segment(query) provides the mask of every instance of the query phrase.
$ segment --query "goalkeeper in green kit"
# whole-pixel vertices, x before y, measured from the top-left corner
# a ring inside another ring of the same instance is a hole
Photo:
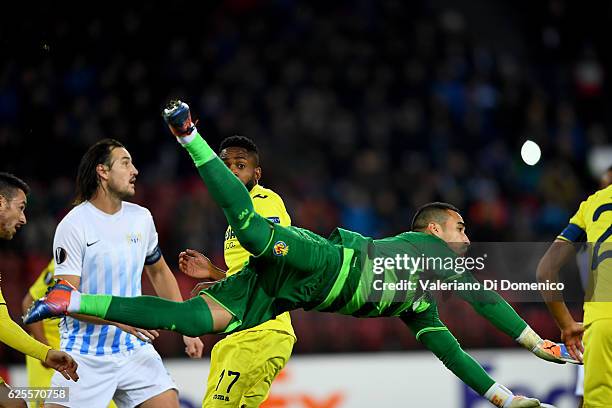
[[[479,394],[498,407],[551,407],[533,398],[516,396],[501,384],[496,383],[474,359],[462,349],[456,339],[440,320],[434,298],[416,282],[431,275],[445,282],[477,282],[472,275],[442,268],[413,270],[406,276],[412,284],[402,290],[390,290],[401,278],[402,272],[398,266],[385,263],[383,268],[377,260],[409,256],[453,258],[464,255],[469,245],[463,220],[456,207],[443,203],[430,203],[420,208],[413,220],[411,231],[377,241],[338,227],[327,239],[305,229],[279,226],[255,213],[248,192],[240,180],[228,169],[198,132],[192,121],[188,105],[179,101],[172,101],[162,113],[176,139],[190,154],[213,199],[219,204],[239,241],[253,255],[241,271],[201,291],[199,296],[184,302],[176,302],[149,296],[131,298],[82,294],[65,282],[59,281],[47,295],[32,306],[23,320],[29,323],[53,316],[75,313],[90,315],[147,329],[173,330],[188,336],[198,336],[209,333],[229,333],[256,326],[284,312],[300,308],[363,317],[395,316],[400,318],[423,344],[437,356],[447,368]],[[565,362],[557,344],[540,338],[502,297],[492,290],[458,291],[458,296],[469,302],[478,313],[540,358],[559,363]]]

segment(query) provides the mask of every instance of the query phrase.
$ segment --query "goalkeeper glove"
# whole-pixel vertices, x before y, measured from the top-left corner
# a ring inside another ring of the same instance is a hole
[[[494,405],[499,408],[555,408],[548,404],[541,403],[538,399],[514,395],[509,389],[498,383],[494,383],[483,396],[487,399]]]
[[[178,138],[182,138],[190,135],[196,128],[195,124],[192,121],[189,107],[186,103],[179,100],[171,100],[166,106],[162,113],[163,118],[169,127],[174,136]]]
[[[510,403],[507,407],[510,408],[556,408],[549,404],[539,402],[537,399],[520,396],[514,396]]]
[[[542,339],[531,327],[527,326],[516,340],[523,347],[529,350],[539,358],[552,362],[560,364],[564,364],[567,362],[575,364],[581,364],[581,362],[574,359],[568,352],[566,346],[562,343],[557,343],[547,340]]]

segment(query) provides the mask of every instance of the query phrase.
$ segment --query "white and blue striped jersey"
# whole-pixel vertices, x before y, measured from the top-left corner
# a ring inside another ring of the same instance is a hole
[[[108,294],[131,297],[141,295],[141,279],[144,265],[156,263],[161,257],[156,229],[150,212],[145,208],[132,203],[123,202],[121,210],[112,215],[102,212],[87,201],[72,209],[59,224],[55,233],[53,248],[56,265],[55,276],[68,275],[80,276],[80,291],[89,294]],[[96,325],[65,317],[60,325],[61,349],[69,352],[90,355],[107,355],[127,351],[146,344],[141,340],[111,325]]]

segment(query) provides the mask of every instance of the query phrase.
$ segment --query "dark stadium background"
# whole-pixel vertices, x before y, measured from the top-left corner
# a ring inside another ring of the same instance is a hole
[[[176,96],[189,102],[202,130],[215,145],[224,137],[239,133],[253,138],[262,150],[263,182],[281,195],[295,224],[326,235],[337,225],[379,238],[406,230],[416,206],[432,200],[451,201],[463,211],[472,241],[551,241],[565,225],[581,200],[598,185],[587,158],[595,150],[610,143],[611,6],[609,2],[531,1],[354,1],[320,2],[233,0],[213,2],[154,2],[144,5],[93,3],[57,6],[56,2],[17,4],[15,12],[2,12],[0,31],[0,169],[18,174],[34,187],[27,210],[28,224],[12,242],[0,242],[2,288],[13,316],[19,319],[21,298],[50,257],[55,225],[70,208],[77,163],[87,147],[102,137],[115,137],[127,145],[139,170],[136,201],[152,210],[165,257],[175,270],[177,253],[187,247],[200,250],[221,264],[225,222],[187,158],[165,129],[159,113],[165,101]],[[298,335],[297,353],[415,349],[420,347],[401,322],[391,319],[359,320],[332,315],[296,312],[292,319]],[[441,305],[441,316],[466,348],[511,347],[515,345],[459,301],[450,300]],[[515,304],[529,323],[544,336],[558,339],[558,331],[542,304]],[[520,145],[529,138],[541,145],[544,158],[534,167],[525,166],[519,155]],[[184,347],[178,335],[164,334],[156,344],[163,356],[182,356]],[[0,345],[0,360],[4,363],[22,361],[22,356]],[[176,272],[184,294],[196,283]],[[218,337],[206,336],[207,351]]]

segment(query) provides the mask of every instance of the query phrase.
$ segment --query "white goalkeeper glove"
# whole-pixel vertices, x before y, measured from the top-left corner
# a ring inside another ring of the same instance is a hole
[[[542,403],[537,399],[514,395],[509,389],[498,383],[494,383],[483,396],[487,399],[494,405],[499,408],[556,408],[553,406],[548,404]]]

